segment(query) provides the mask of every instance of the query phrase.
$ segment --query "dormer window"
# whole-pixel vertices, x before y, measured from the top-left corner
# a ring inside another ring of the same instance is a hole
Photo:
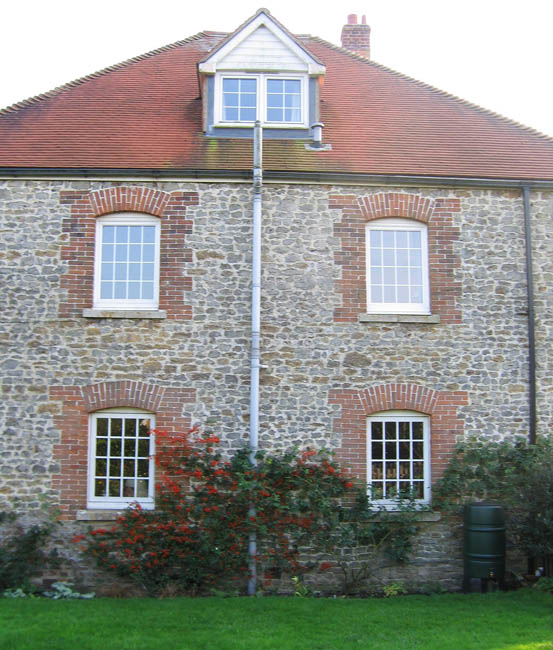
[[[236,75],[221,74],[216,76],[215,87],[215,95],[220,98],[215,118],[216,124],[223,125],[250,126],[259,119],[263,124],[277,128],[282,127],[294,127],[307,128],[307,76],[299,76],[272,74],[248,74]]]
[[[252,18],[224,41],[199,63],[199,69],[204,111],[204,130],[208,135],[228,138],[237,137],[251,137],[251,130],[255,121],[259,120],[265,128],[264,138],[308,138],[310,125],[319,122],[319,80],[325,73],[325,66],[319,61],[294,37],[265,10],[259,10]]]

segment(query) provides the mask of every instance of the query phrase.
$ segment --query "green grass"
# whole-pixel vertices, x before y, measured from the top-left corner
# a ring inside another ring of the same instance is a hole
[[[529,590],[507,593],[429,596],[408,596],[384,599],[233,598],[95,600],[87,601],[54,601],[43,599],[0,599],[0,649],[12,650],[329,650],[383,649],[496,650],[532,650],[553,649],[553,595]]]

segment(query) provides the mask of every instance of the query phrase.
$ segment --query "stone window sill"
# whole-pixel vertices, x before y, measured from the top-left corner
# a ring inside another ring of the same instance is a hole
[[[108,318],[131,319],[167,319],[167,314],[165,310],[113,310],[91,309],[83,309],[82,316],[86,318]]]
[[[433,324],[440,323],[440,315],[404,314],[374,314],[364,313],[358,315],[359,322],[364,323],[410,323]]]
[[[123,512],[123,510],[103,510],[100,509],[96,510],[81,510],[77,511],[76,516],[76,520],[79,521],[102,522],[103,521],[115,521]]]
[[[414,515],[417,522],[437,522],[441,520],[442,516],[440,512],[426,511],[422,511],[419,513],[415,513]],[[385,516],[393,515],[397,511],[392,510],[388,510]],[[376,515],[373,521],[379,521],[379,515]],[[398,511],[397,515],[400,517],[400,513]]]
[[[94,509],[78,510],[76,514],[76,521],[101,522],[107,522],[114,521],[127,510],[127,508],[117,509],[102,509]],[[150,508],[143,507],[144,509],[150,510]]]

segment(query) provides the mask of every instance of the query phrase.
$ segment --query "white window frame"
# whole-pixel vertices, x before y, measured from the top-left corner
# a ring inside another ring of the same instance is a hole
[[[95,254],[94,288],[93,309],[142,310],[157,310],[159,303],[160,248],[160,218],[145,214],[121,212],[96,218]],[[101,275],[103,232],[103,226],[118,226],[116,225],[139,226],[155,226],[154,283],[153,299],[101,299]]]
[[[430,314],[429,268],[428,255],[428,236],[426,224],[404,218],[383,218],[368,222],[366,226],[366,276],[367,298],[367,313],[394,314],[417,314],[426,315]],[[418,303],[386,302],[374,300],[372,294],[371,271],[371,252],[370,239],[371,231],[396,231],[419,232],[421,237],[422,286],[422,301]]]
[[[89,419],[88,489],[87,502],[87,509],[123,509],[133,504],[138,504],[145,509],[154,509],[155,488],[154,438],[153,434],[149,436],[148,462],[148,495],[138,495],[114,497],[110,496],[95,496],[96,464],[97,458],[96,451],[97,447],[96,443],[97,419],[102,418],[124,418],[130,416],[142,416],[150,421],[150,430],[155,429],[155,415],[142,409],[130,408],[110,408],[90,414]],[[134,480],[123,478],[121,474],[118,479],[122,481]],[[107,451],[106,457],[116,458]],[[136,449],[134,459],[139,455]],[[124,457],[123,451],[120,458]]]
[[[380,488],[380,482],[385,480],[384,474],[385,470],[384,466],[386,454],[385,447],[385,432],[382,439],[383,447],[382,457],[373,458],[372,449],[372,438],[371,425],[376,422],[382,422],[384,432],[386,422],[410,422],[408,423],[419,422],[423,424],[423,460],[423,498],[415,500],[422,505],[430,503],[431,497],[431,470],[430,417],[420,413],[412,411],[397,410],[395,411],[385,411],[373,414],[367,418],[367,483],[368,495],[371,503],[392,509],[397,506],[397,499],[374,498],[373,490]],[[395,476],[389,477],[388,482],[401,483],[400,472],[400,463],[409,463],[411,476],[403,481],[413,483],[408,478],[414,478],[412,463],[421,461],[413,458],[412,447],[408,459],[400,459],[399,445],[402,441],[398,438],[394,441],[396,445],[395,458],[388,461],[395,464]],[[377,478],[373,477],[373,470],[382,469],[382,477]],[[382,468],[374,467],[373,463],[382,463]],[[375,444],[379,442],[379,438],[374,440]],[[408,444],[412,445],[413,441],[411,439]]]
[[[214,119],[215,125],[233,127],[253,127],[254,121],[231,121],[223,119],[223,79],[257,79],[257,85],[256,120],[260,121],[266,127],[283,129],[308,128],[308,114],[309,110],[308,93],[309,86],[307,75],[301,74],[271,73],[262,73],[234,72],[226,73],[220,72],[215,75],[214,92],[215,99],[214,104]],[[267,121],[267,81],[272,79],[281,80],[299,80],[301,84],[301,121],[295,122]]]

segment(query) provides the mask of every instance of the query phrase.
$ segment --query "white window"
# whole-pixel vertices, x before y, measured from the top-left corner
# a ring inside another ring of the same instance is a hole
[[[369,222],[367,226],[366,246],[367,254],[367,312],[378,313],[415,313],[430,314],[427,231],[426,225],[411,220],[387,218]]]
[[[94,308],[107,309],[157,309],[159,300],[159,252],[160,230],[159,219],[152,216],[133,213],[119,213],[98,218],[96,224],[96,245],[95,268]]]
[[[222,125],[250,125],[256,120],[260,120],[263,124],[274,127],[307,127],[307,105],[306,78],[302,76],[293,76],[274,74],[260,74],[226,75],[221,74],[216,76],[215,84],[216,106],[216,122]]]
[[[392,505],[400,495],[411,493],[416,500],[426,503],[430,502],[430,444],[429,417],[412,412],[404,411],[388,411],[368,417],[367,447],[367,477],[369,496],[373,502]]]
[[[89,473],[88,508],[124,508],[133,503],[138,503],[145,508],[152,508],[154,503],[154,485],[153,436],[149,433],[155,426],[154,415],[137,409],[110,409],[91,414],[89,426]]]

